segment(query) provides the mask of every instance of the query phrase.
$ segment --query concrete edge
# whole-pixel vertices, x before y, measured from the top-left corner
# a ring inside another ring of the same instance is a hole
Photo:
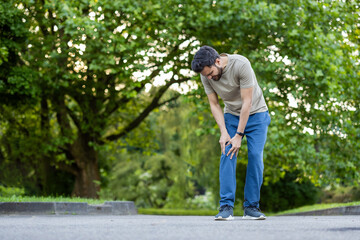
[[[58,215],[66,214],[75,215],[136,215],[137,211],[134,202],[128,201],[114,201],[112,202],[106,202],[103,204],[90,204],[83,202],[0,202],[0,215],[42,215],[49,215],[53,214]]]
[[[358,206],[348,206],[332,208],[324,209],[320,210],[310,211],[305,212],[288,214],[278,215],[276,216],[333,216],[352,215],[360,215],[360,205],[356,205]]]

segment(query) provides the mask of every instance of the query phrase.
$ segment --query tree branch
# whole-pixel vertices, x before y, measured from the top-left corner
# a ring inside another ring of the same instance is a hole
[[[67,105],[66,108],[67,112],[77,127],[80,132],[81,130],[81,125],[79,120],[75,114],[73,112]]]
[[[175,99],[171,99],[167,101],[163,102],[159,104],[159,100],[170,86],[174,83],[179,83],[184,82],[189,80],[191,78],[185,78],[177,81],[173,79],[159,89],[155,96],[149,105],[131,122],[119,133],[111,135],[107,137],[106,136],[106,140],[113,141],[118,139],[124,136],[139,125],[149,114],[151,111],[167,102],[174,100]]]
[[[174,47],[166,58],[161,62],[153,66],[153,67],[157,67],[157,69],[153,71],[147,79],[141,82],[141,85],[134,88],[133,90],[137,93],[139,93],[145,86],[152,79],[159,74],[162,69],[161,66],[165,65],[168,62],[174,57],[178,55],[179,46],[180,46],[182,42],[180,42]],[[108,107],[105,111],[104,113],[108,116],[112,114],[114,112],[121,106],[129,102],[132,98],[127,96],[125,96],[116,101],[116,102],[112,107]]]
[[[64,96],[58,96],[58,97],[54,99],[55,110],[58,123],[59,123],[60,129],[61,132],[63,136],[69,136],[71,131],[71,126],[67,117],[68,111],[67,113],[67,108],[64,101]]]
[[[181,96],[181,94],[177,94],[177,95],[169,99],[158,104],[158,108],[159,107],[173,101],[177,99]]]
[[[61,170],[72,174],[76,176],[78,175],[78,171],[73,167],[77,167],[74,165],[70,165],[63,163],[56,163],[55,167]]]

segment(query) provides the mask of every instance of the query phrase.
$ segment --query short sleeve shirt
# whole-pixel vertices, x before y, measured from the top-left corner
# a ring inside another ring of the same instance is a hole
[[[246,57],[240,55],[234,54],[233,55],[227,54],[221,54],[221,56],[228,56],[228,63],[224,69],[221,77],[218,81],[210,80],[205,77],[201,75],[201,80],[205,90],[206,94],[211,94],[215,92],[223,101],[225,105],[224,113],[230,113],[239,116],[241,111],[242,105],[241,95],[240,88],[249,88],[253,87],[252,106],[250,110],[250,115],[256,113],[260,112],[264,112],[268,110],[262,91],[258,83],[254,72],[249,61]]]

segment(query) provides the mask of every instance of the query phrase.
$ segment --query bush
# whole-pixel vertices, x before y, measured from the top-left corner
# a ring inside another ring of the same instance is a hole
[[[214,196],[211,191],[205,191],[207,192],[203,195],[197,195],[192,198],[188,198],[187,201],[187,205],[186,203],[187,208],[192,209],[201,209],[216,210],[216,206],[217,206],[215,201]]]
[[[24,188],[8,187],[7,187],[0,185],[0,196],[3,197],[19,196],[23,196],[25,193],[25,192]]]
[[[309,205],[314,204],[318,201],[320,194],[320,189],[314,186],[309,180],[305,180],[299,183],[297,180],[299,172],[287,172],[284,177],[275,183],[271,183],[267,185],[263,185],[261,192],[261,201],[260,205],[262,209],[266,212],[276,212],[299,207],[305,205]]]
[[[325,190],[322,192],[321,199],[321,203],[345,203],[349,202],[360,201],[360,187],[354,187],[338,187],[333,189]]]

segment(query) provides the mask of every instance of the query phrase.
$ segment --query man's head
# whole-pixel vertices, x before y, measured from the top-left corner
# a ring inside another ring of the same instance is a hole
[[[207,78],[210,79],[217,81],[221,78],[222,73],[223,69],[220,64],[220,56],[217,51],[213,48],[208,46],[202,46],[195,55],[193,60],[192,63],[192,70],[198,73],[200,73]]]

